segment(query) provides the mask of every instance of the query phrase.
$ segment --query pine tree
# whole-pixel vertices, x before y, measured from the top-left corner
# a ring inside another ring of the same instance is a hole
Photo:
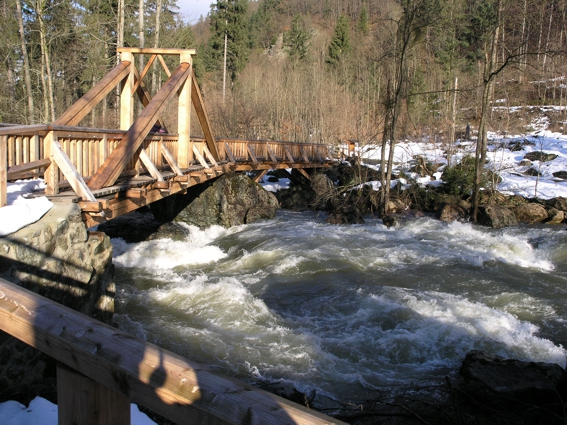
[[[367,36],[369,32],[369,23],[368,14],[365,6],[364,8],[364,5],[360,13],[359,19],[357,25],[357,29],[363,36]]]
[[[249,53],[248,41],[249,43],[247,12],[248,0],[220,0],[211,5],[210,23],[211,27],[210,50],[211,59],[208,64],[209,66],[213,65],[214,69],[208,68],[209,71],[222,69],[225,44],[225,34],[227,41],[227,70],[230,75],[231,80],[235,81],[239,72],[243,69],[247,61]]]
[[[292,22],[292,26],[291,30],[286,33],[284,42],[286,46],[289,50],[290,57],[300,59],[300,60],[304,59],[308,51],[308,46],[309,36],[308,32],[303,29],[303,24],[302,19],[300,15],[296,15]]]
[[[348,18],[342,14],[338,19],[333,36],[331,39],[328,50],[327,62],[333,65],[335,65],[342,61],[345,55],[350,51],[351,47],[350,43],[349,26]]]

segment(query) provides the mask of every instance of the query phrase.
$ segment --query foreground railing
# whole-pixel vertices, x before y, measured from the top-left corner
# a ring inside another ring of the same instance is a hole
[[[78,425],[130,425],[130,402],[135,402],[170,420],[180,424],[316,424],[343,423],[231,378],[221,376],[207,367],[185,359],[159,347],[134,337],[4,280],[0,278],[0,329],[47,354],[58,361],[57,381],[59,425],[73,424]]]

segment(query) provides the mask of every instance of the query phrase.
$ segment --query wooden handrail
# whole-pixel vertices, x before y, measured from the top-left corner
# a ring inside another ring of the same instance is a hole
[[[222,376],[207,367],[196,363],[88,317],[64,306],[0,278],[0,329],[43,352],[66,366],[65,373],[58,374],[58,393],[66,406],[73,405],[68,398],[75,397],[85,404],[84,395],[79,391],[70,391],[65,376],[69,375],[69,368],[80,375],[102,385],[106,389],[150,409],[168,419],[181,424],[326,424],[342,422],[295,404],[272,394],[231,378]],[[60,417],[68,417],[68,412],[60,412]]]

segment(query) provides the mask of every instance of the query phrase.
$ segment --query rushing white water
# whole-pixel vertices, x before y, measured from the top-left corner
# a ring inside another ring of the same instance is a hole
[[[286,384],[308,394],[316,393],[319,404],[331,399],[342,401],[361,401],[377,388],[414,385],[442,377],[456,369],[469,349],[481,349],[505,357],[557,363],[565,368],[567,333],[564,329],[567,313],[563,300],[567,289],[567,231],[556,227],[521,227],[496,230],[460,223],[446,224],[430,218],[411,219],[394,229],[386,229],[380,220],[369,219],[365,225],[329,226],[323,214],[281,212],[274,221],[225,229],[215,227],[204,231],[190,227],[190,238],[182,243],[163,240],[132,244],[113,239],[118,289],[115,319],[122,329],[194,360],[205,363],[252,382]]]

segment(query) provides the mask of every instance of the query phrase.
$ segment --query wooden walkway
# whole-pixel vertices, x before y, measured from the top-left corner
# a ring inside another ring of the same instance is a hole
[[[270,169],[294,168],[309,176],[305,169],[329,167],[334,161],[327,146],[322,144],[215,138],[192,67],[194,50],[119,48],[122,61],[86,94],[50,125],[4,125],[0,127],[0,207],[6,205],[7,182],[15,179],[43,177],[46,183],[45,195],[56,202],[79,202],[87,227],[109,220],[171,195],[186,192],[188,187],[199,184],[231,171],[258,171],[258,180]],[[120,129],[78,128],[79,123],[110,93],[120,85]],[[152,99],[142,80],[156,59],[160,62],[169,78]],[[166,105],[177,99],[177,132],[151,133],[156,123],[165,129],[164,120],[160,117]],[[189,136],[191,107],[193,107],[204,135],[198,138]],[[163,59],[165,55],[179,57],[179,67],[171,73]],[[151,56],[143,70],[136,69],[134,57],[137,53]],[[145,109],[134,119],[134,97],[139,98]]]

